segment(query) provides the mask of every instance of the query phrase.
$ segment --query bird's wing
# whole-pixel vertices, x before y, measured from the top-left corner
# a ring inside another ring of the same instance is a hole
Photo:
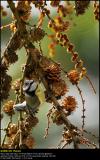
[[[26,108],[26,101],[22,102],[24,103],[20,103],[13,106],[14,108],[14,110],[19,111],[24,111]]]

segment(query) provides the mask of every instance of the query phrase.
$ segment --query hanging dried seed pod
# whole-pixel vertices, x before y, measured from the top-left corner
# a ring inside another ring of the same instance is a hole
[[[24,141],[25,145],[30,149],[33,149],[34,144],[35,146],[35,141],[33,137],[31,135],[27,137]]]
[[[20,90],[20,86],[21,82],[19,78],[18,80],[14,81],[12,85],[12,89],[15,91],[19,91]]]
[[[19,31],[16,31],[12,36],[10,41],[8,42],[10,42],[7,48],[9,49],[7,50],[13,51],[11,52],[15,51],[23,46],[23,42],[21,37]]]
[[[74,70],[69,71],[68,75],[69,79],[72,83],[73,84],[77,84],[78,83],[80,79],[80,75],[78,71],[76,69]]]
[[[15,63],[18,59],[18,55],[16,55],[16,52],[9,49],[8,49],[7,53],[4,54],[4,59],[7,64],[11,64]]]
[[[70,139],[72,138],[72,135],[69,130],[65,131],[64,131],[62,135],[64,139],[67,139],[65,140]]]
[[[77,103],[74,97],[70,96],[67,97],[62,100],[62,105],[64,109],[70,112],[74,111],[76,109],[77,105]]]
[[[67,92],[68,92],[68,89],[66,84],[64,80],[60,80],[59,82],[53,82],[51,85],[51,89],[55,96],[57,97],[62,96]]]
[[[14,103],[15,102],[11,100],[9,101],[3,105],[3,110],[6,114],[11,115],[14,113],[13,107]]]
[[[40,65],[44,73],[46,79],[50,81],[48,82],[53,81],[59,81],[60,80],[61,72],[60,64],[54,63],[49,59],[45,57],[44,56],[41,60]]]
[[[75,64],[75,69],[80,68],[83,66],[83,62],[84,61],[80,60],[76,62],[78,63]]]
[[[36,41],[36,42],[42,40],[43,39],[45,35],[45,31],[43,29],[39,28],[33,28],[33,30],[32,28],[30,32],[31,38],[33,42]]]
[[[31,13],[31,9],[30,2],[26,1],[18,1],[17,4],[16,8],[21,19],[25,21],[29,19]]]
[[[75,0],[75,6],[76,14],[77,16],[85,13],[85,11],[88,7],[90,3],[90,0],[83,1],[81,0]]]
[[[78,55],[79,56],[77,52],[74,52],[72,58],[71,57],[72,62],[74,62],[78,59]]]
[[[12,136],[10,135],[15,134],[17,133],[18,126],[15,124],[11,123],[8,128],[8,136]]]
[[[60,73],[61,71],[59,66],[60,65],[52,64],[51,65],[45,68],[45,75],[48,80],[55,81],[59,81],[60,79]]]
[[[0,100],[3,101],[3,100],[8,98],[9,94],[9,93],[11,86],[12,77],[6,74],[6,73],[2,73],[4,74],[1,74],[1,83],[0,96]]]

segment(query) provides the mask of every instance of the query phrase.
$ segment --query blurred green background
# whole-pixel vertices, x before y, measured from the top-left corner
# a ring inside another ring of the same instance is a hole
[[[84,15],[77,17],[73,15],[72,27],[70,29],[68,33],[69,36],[71,41],[75,44],[75,50],[79,52],[80,57],[84,60],[84,63],[88,71],[88,74],[92,81],[96,89],[97,93],[95,96],[93,92],[89,85],[89,83],[85,80],[82,81],[80,85],[83,91],[83,95],[86,101],[85,105],[86,107],[86,129],[89,131],[93,131],[94,134],[98,135],[99,133],[99,126],[99,93],[98,89],[99,87],[99,55],[99,22],[94,19],[93,10],[93,6],[91,5]],[[39,122],[39,124],[33,129],[33,133],[34,137],[36,140],[36,148],[47,148],[54,147],[58,144],[61,137],[62,131],[62,127],[56,126],[55,124],[51,125],[49,132],[49,134],[46,140],[43,138],[46,126],[47,126],[47,120],[46,115],[48,111],[50,108],[50,104],[46,103],[45,103],[40,106],[40,110],[38,114]],[[78,102],[78,108],[76,112],[71,116],[69,118],[73,123],[78,125],[80,128],[81,124],[82,106],[80,97],[76,88],[72,86],[68,83],[69,85],[70,91],[68,95],[72,95],[75,96]],[[21,74],[21,65],[25,63],[26,58],[25,53],[25,51],[22,47],[22,49],[18,51],[19,61],[15,64],[10,66],[8,73],[13,77],[13,80],[20,78]],[[63,47],[58,46],[56,49],[56,55],[52,58],[55,60],[61,63],[65,70],[68,70],[73,67],[73,65],[70,60],[70,54],[67,54],[65,49],[61,48]],[[9,29],[5,29],[1,31],[1,50],[3,51],[7,44],[11,35],[11,31]],[[45,37],[42,42],[42,48],[45,55],[48,56],[48,47],[47,47],[50,42],[51,41],[46,38],[48,37]],[[9,12],[8,17],[1,19],[1,24],[4,25],[10,23],[12,20]],[[47,19],[46,19],[43,25],[44,30],[48,33],[51,33],[49,29],[47,27]],[[8,119],[6,115],[2,121],[2,127],[6,127]],[[36,16],[32,16],[30,22],[35,24],[37,19],[37,17]],[[11,91],[9,99],[14,99],[15,97],[14,93]],[[18,115],[14,116],[14,121],[16,121]],[[1,135],[3,139],[4,133],[4,132],[3,131]],[[6,0],[2,5],[6,6]],[[38,11],[33,11],[33,15]],[[51,16],[55,16],[55,12],[54,14]]]

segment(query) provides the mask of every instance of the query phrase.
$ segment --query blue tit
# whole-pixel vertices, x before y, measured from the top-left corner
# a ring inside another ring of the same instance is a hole
[[[25,94],[25,101],[22,103],[14,105],[14,109],[17,111],[26,111],[27,113],[27,110],[30,115],[34,115],[35,112],[38,111],[39,105],[40,105],[40,101],[38,97],[35,93],[36,90],[38,86],[38,82],[37,82],[33,80],[26,80],[24,81],[23,90]]]

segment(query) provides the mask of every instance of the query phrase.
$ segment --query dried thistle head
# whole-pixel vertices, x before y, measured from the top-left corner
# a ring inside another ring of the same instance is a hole
[[[80,79],[80,75],[77,69],[73,69],[75,70],[70,70],[68,73],[68,77],[72,84],[77,84],[78,83]]]
[[[15,101],[9,100],[11,101],[7,101],[3,106],[3,112],[4,112],[9,115],[12,115],[14,112],[13,108],[14,102]]]
[[[18,92],[20,89],[21,82],[20,79],[17,80],[12,83],[12,89],[16,92]]]
[[[40,62],[40,65],[44,73],[45,78],[49,81],[47,82],[52,81],[59,81],[60,80],[60,76],[61,72],[60,65],[56,63],[54,63],[49,59],[45,57],[43,57]]]
[[[8,128],[8,132],[7,135],[11,136],[12,134],[16,134],[18,129],[18,126],[16,124],[12,123],[11,122]]]
[[[26,139],[25,138],[23,143],[27,146],[28,146],[29,149],[33,149],[33,148],[35,144],[35,140],[30,134]]]
[[[6,143],[2,146],[2,149],[10,149],[10,145]]]
[[[63,131],[62,135],[65,140],[67,140],[72,139],[72,135],[70,131],[68,129],[67,131]]]
[[[31,37],[31,38],[33,42],[36,41],[36,42],[42,40],[43,39],[45,35],[45,31],[42,29],[38,27],[39,28],[35,28],[31,29],[30,33]]]
[[[75,0],[75,5],[76,15],[84,14],[86,9],[87,9],[90,3],[90,0],[83,1],[77,0]]]
[[[8,98],[9,94],[9,93],[11,86],[12,77],[8,75],[8,74],[4,72],[5,73],[1,74],[1,85],[0,96],[0,100],[3,101],[3,100]]]
[[[46,67],[45,69],[44,67],[45,73],[45,75],[48,80],[55,81],[59,81],[60,77],[61,70],[58,64],[51,64],[51,65]]]
[[[62,100],[62,105],[65,110],[69,112],[75,111],[76,107],[77,107],[77,103],[74,97],[70,96],[67,97]]]
[[[31,6],[29,1],[18,1],[17,4],[16,8],[19,15],[21,19],[25,21],[29,19],[31,12]]]
[[[60,97],[64,95],[67,91],[68,93],[68,88],[64,80],[59,80],[58,82],[56,81],[57,82],[52,82],[51,87],[51,91],[54,93],[55,97],[59,97],[60,95]]]

